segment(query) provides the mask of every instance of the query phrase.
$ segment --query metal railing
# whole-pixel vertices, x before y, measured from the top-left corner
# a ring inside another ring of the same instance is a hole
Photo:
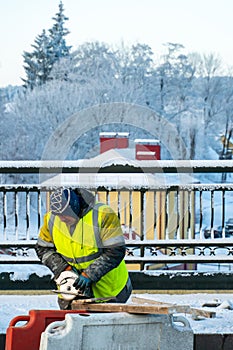
[[[233,217],[233,183],[213,183],[209,184],[195,183],[185,183],[175,185],[171,183],[153,184],[139,186],[120,184],[114,187],[106,182],[104,186],[96,182],[91,184],[88,188],[96,193],[96,198],[111,205],[119,216],[126,240],[127,249],[126,262],[142,270],[146,268],[168,268],[168,264],[189,264],[193,266],[198,263],[233,263],[233,221],[232,224],[232,232],[226,225],[227,221]],[[28,184],[24,185],[16,184],[1,184],[0,189],[0,259],[0,264],[15,263],[39,263],[33,248],[36,242],[39,229],[42,223],[47,204],[47,194],[53,189],[59,187],[78,187],[72,183],[49,184],[45,182],[44,184]],[[0,167],[1,174],[63,173],[75,174],[77,172],[84,174],[97,174],[106,177],[107,173],[130,174],[142,173],[142,168],[118,166],[107,168],[90,167],[88,162],[83,167],[77,162],[29,162],[1,162]],[[220,174],[233,171],[233,165],[231,161],[208,162],[187,162],[177,161],[175,167],[173,162],[163,161],[143,165],[143,174],[173,173],[177,172],[190,174],[205,173],[213,173]],[[79,186],[87,187],[80,183]]]

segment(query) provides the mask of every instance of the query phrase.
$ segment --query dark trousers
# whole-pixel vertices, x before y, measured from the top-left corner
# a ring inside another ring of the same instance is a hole
[[[130,278],[129,277],[125,286],[118,295],[117,295],[115,300],[114,301],[114,302],[119,303],[126,303],[130,296],[132,292],[132,286]]]

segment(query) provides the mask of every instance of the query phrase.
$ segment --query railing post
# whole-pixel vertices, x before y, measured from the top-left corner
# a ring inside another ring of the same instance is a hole
[[[144,191],[140,191],[140,198],[141,222],[141,233],[140,237],[141,241],[143,241],[145,236],[145,227],[144,223],[145,217],[145,211],[144,213],[145,206],[144,197],[145,193]],[[140,249],[140,256],[143,257],[144,257],[145,253],[145,249],[144,246],[141,246]],[[142,261],[140,264],[140,269],[141,271],[144,270],[144,264]]]

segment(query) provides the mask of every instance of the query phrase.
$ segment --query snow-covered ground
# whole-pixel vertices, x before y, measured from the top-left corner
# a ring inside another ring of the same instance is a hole
[[[188,305],[199,308],[206,303],[214,302],[218,301],[220,305],[216,308],[210,307],[205,307],[206,310],[211,311],[216,311],[216,318],[201,318],[197,320],[192,319],[191,315],[189,314],[184,315],[188,320],[192,329],[195,334],[233,334],[233,310],[222,308],[226,304],[233,305],[233,294],[229,293],[196,293],[194,294],[135,294],[135,296],[138,296],[168,303],[174,303],[180,305]]]
[[[54,309],[59,309],[57,303],[57,297],[54,295],[22,295],[24,294],[18,295],[13,295],[7,294],[9,295],[2,294],[0,297],[0,308],[1,312],[0,325],[0,333],[5,333],[10,321],[17,316],[28,315],[29,310],[41,309],[45,309],[49,310]],[[17,323],[17,327],[21,325],[20,323]]]
[[[1,311],[0,326],[0,333],[5,333],[10,321],[17,316],[28,315],[29,310],[38,309],[49,310],[58,308],[56,295],[12,295],[0,295],[0,307]],[[184,315],[189,321],[192,329],[195,334],[233,334],[233,310],[223,309],[218,309],[211,307],[206,308],[207,310],[216,311],[216,318],[204,318],[197,320],[193,320],[189,314]],[[220,302],[228,302],[233,303],[233,294],[229,293],[208,293],[186,294],[133,294],[133,296],[141,297],[163,302],[174,303],[181,305],[189,305],[193,307],[201,307],[204,303],[218,300]],[[131,298],[127,303],[132,303]],[[17,323],[17,327],[23,324]]]

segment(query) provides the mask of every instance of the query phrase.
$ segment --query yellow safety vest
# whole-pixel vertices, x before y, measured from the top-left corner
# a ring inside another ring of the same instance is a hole
[[[70,265],[74,266],[78,270],[82,270],[86,268],[96,259],[102,254],[103,244],[100,237],[99,226],[100,228],[100,216],[98,210],[99,206],[104,206],[104,204],[99,203],[82,218],[78,222],[72,234],[70,232],[66,224],[60,220],[60,218],[51,214],[48,217],[48,226],[58,253],[60,253]],[[128,271],[124,260],[122,260],[120,264],[106,274],[97,282],[92,284],[93,293],[95,297],[101,297],[116,296],[124,287],[128,279]]]

